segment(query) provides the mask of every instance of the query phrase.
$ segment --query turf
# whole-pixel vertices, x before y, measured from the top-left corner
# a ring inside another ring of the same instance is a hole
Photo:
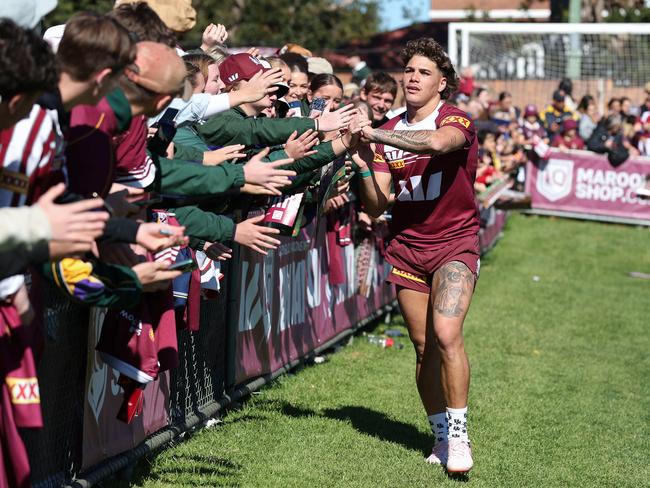
[[[509,221],[503,239],[483,260],[481,276],[466,325],[466,343],[472,367],[469,427],[475,454],[475,467],[467,480],[450,479],[441,469],[422,462],[433,440],[414,385],[414,355],[411,348],[383,350],[356,337],[353,344],[330,356],[325,364],[308,367],[284,377],[247,400],[239,410],[229,412],[220,426],[199,432],[187,440],[140,462],[131,486],[348,487],[410,487],[471,485],[477,487],[650,487],[650,303],[650,281],[628,277],[630,271],[650,272],[650,233],[649,229],[514,215]],[[393,325],[401,327],[401,318],[395,317]]]

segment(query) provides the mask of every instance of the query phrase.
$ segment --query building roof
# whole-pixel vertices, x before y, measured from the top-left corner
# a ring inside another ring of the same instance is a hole
[[[527,9],[522,9],[520,3],[515,0],[432,0],[429,16],[431,20],[463,20],[470,16],[473,11],[474,16],[481,18],[485,16],[496,19],[542,19],[547,20],[550,16],[550,0],[532,0]]]

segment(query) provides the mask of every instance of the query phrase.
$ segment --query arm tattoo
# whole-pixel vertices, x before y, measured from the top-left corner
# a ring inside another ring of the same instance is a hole
[[[454,133],[452,136],[451,143],[452,147],[457,147],[455,148],[461,147],[466,144],[465,143],[465,138],[462,134],[458,133]]]
[[[375,129],[372,136],[373,141],[385,144],[414,153],[435,154],[441,154],[457,150],[464,146],[465,142],[465,137],[459,130],[447,131],[443,135],[439,133],[436,137],[437,130],[416,130],[412,131],[404,130],[391,131],[387,130]]]
[[[430,130],[423,130],[409,131],[405,130],[399,131],[394,131],[375,129],[373,132],[373,141],[390,145],[400,149],[406,150],[415,153],[427,153],[432,152],[430,140],[434,131]]]
[[[444,316],[452,318],[464,316],[467,312],[473,291],[474,283],[474,276],[465,264],[455,261],[446,264],[435,273],[438,275],[438,285],[435,293],[434,310]]]

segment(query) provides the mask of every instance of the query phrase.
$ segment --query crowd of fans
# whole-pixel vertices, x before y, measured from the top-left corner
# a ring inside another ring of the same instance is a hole
[[[63,25],[37,33],[38,18],[27,16],[15,2],[0,7],[0,260],[0,333],[2,389],[0,415],[1,486],[29,486],[29,464],[17,428],[43,426],[36,368],[43,348],[44,290],[52,287],[75,303],[107,309],[96,349],[104,361],[119,372],[124,401],[116,417],[127,423],[142,412],[142,389],[162,372],[178,365],[176,333],[180,329],[198,330],[201,300],[219,293],[223,262],[233,258],[233,243],[263,256],[280,245],[279,235],[294,236],[313,219],[325,217],[328,248],[381,241],[382,218],[374,219],[365,213],[355,195],[355,167],[346,155],[359,140],[363,126],[384,124],[398,92],[398,84],[388,73],[372,73],[358,57],[349,57],[355,83],[343,85],[329,62],[292,43],[282,47],[274,56],[262,57],[257,49],[234,53],[226,48],[228,33],[224,26],[212,23],[204,29],[200,49],[183,50],[177,41],[178,25],[162,20],[170,12],[156,11],[156,3],[121,1],[108,13],[77,12]],[[345,282],[345,266],[337,252],[327,252],[329,279],[334,286]]]
[[[616,167],[623,163],[631,156],[650,156],[650,82],[645,85],[645,99],[635,106],[628,97],[612,98],[607,102],[607,112],[600,115],[594,95],[585,94],[576,102],[573,92],[573,85],[570,79],[563,79],[552,94],[550,104],[541,110],[535,105],[526,105],[523,111],[513,105],[511,94],[505,91],[493,95],[487,86],[477,86],[470,67],[461,72],[462,76],[459,92],[450,100],[467,112],[477,125],[481,147],[476,187],[477,191],[483,191],[488,183],[513,175],[521,185],[525,177],[524,166],[527,161],[537,162],[544,159],[551,147],[563,150],[587,150],[606,155],[612,166]],[[650,182],[643,188],[637,192],[640,197],[650,197]]]
[[[395,106],[399,83],[386,72],[371,72],[358,55],[347,58],[353,81],[344,85],[327,61],[294,44],[286,44],[274,56],[262,57],[256,49],[233,54],[226,48],[227,28],[217,24],[206,26],[199,49],[183,51],[174,33],[192,26],[168,25],[148,3],[122,1],[110,13],[78,13],[41,36],[33,29],[39,20],[13,15],[11,6],[0,7],[0,235],[0,340],[3,389],[0,403],[3,470],[0,485],[28,486],[30,467],[16,428],[42,426],[35,369],[43,342],[43,286],[53,286],[74,302],[108,309],[97,350],[119,373],[125,401],[118,417],[127,423],[140,412],[142,388],[162,371],[176,366],[176,328],[197,329],[200,299],[220,291],[221,263],[233,257],[232,242],[264,255],[281,245],[277,235],[294,235],[312,219],[327,215],[327,246],[347,246],[356,238],[373,236],[385,218],[371,219],[355,196],[355,165],[346,157],[364,125],[380,126],[404,109]],[[459,92],[451,100],[475,119],[480,145],[477,193],[511,174],[521,188],[526,160],[543,158],[548,148],[587,149],[607,154],[614,166],[633,154],[650,154],[650,86],[644,103],[635,113],[628,99],[613,99],[601,118],[592,97],[586,94],[576,105],[570,80],[564,80],[541,113],[533,104],[520,111],[506,91],[494,98],[487,87],[476,87],[469,70],[465,70]],[[342,263],[329,262],[330,280],[343,280]]]

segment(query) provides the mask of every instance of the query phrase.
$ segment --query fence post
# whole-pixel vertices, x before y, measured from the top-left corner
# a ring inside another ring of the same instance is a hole
[[[239,285],[244,277],[237,276],[237,270],[241,269],[240,256],[240,246],[233,241],[233,251],[232,256],[226,277],[227,301],[225,319],[226,324],[225,328],[226,332],[225,351],[225,383],[224,388],[226,393],[229,394],[235,386],[236,370],[236,350],[238,326],[237,320],[238,312]],[[237,209],[232,217],[235,222],[241,222],[243,218],[242,211]]]

